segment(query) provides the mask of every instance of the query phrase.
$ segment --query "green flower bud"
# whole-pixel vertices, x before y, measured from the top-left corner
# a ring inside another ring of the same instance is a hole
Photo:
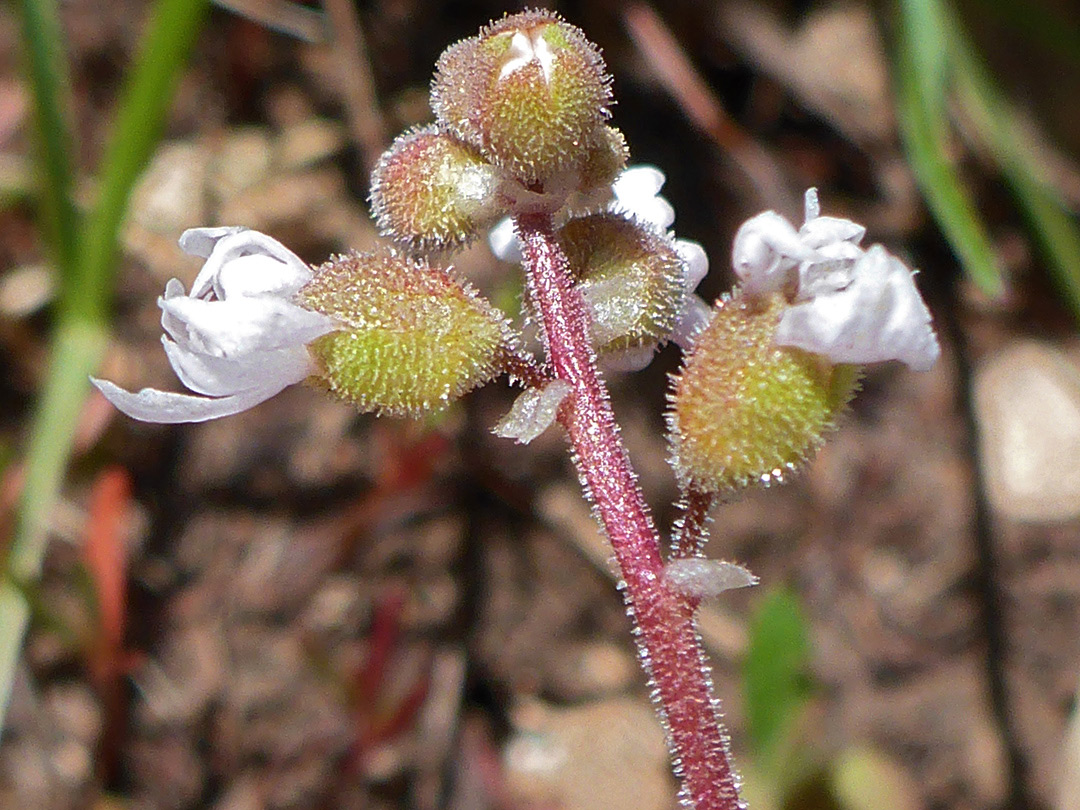
[[[577,191],[585,196],[600,190],[608,199],[611,193],[611,185],[622,171],[626,168],[629,152],[625,138],[619,129],[605,125],[599,130],[596,142],[589,148],[580,171],[580,179]]]
[[[852,365],[831,365],[825,357],[774,344],[773,337],[787,303],[780,294],[763,299],[749,299],[737,291],[730,299],[718,301],[712,320],[698,336],[681,372],[674,380],[669,419],[673,465],[682,486],[709,492],[724,492],[756,482],[768,484],[777,481],[809,459],[833,425],[835,416],[854,395],[859,371]]]
[[[299,295],[304,306],[334,318],[343,328],[315,340],[308,347],[329,390],[364,411],[382,414],[418,416],[440,408],[500,374],[511,345],[505,320],[465,282],[446,270],[384,251],[338,257],[320,267]]]
[[[410,131],[397,138],[373,170],[370,198],[374,217],[381,232],[413,253],[428,253],[464,245],[506,214],[498,201],[499,171],[467,145],[439,132],[434,126]]]
[[[669,239],[647,227],[616,214],[602,213],[570,220],[559,231],[558,237],[592,314],[594,346],[601,355],[652,353],[658,344],[670,337],[685,297],[683,262]]]
[[[568,24],[552,11],[535,10],[509,16],[482,29],[479,35],[453,45],[440,56],[432,88],[432,107],[442,127],[479,150],[493,163],[506,169],[526,186],[543,185],[546,180],[562,170],[579,166],[591,144],[605,137],[601,128],[607,116],[611,97],[610,82],[598,49],[575,27]]]

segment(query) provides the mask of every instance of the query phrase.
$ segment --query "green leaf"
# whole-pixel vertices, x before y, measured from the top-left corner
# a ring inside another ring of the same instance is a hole
[[[949,156],[949,134],[945,126],[943,109],[929,105],[943,103],[943,99],[923,97],[923,89],[933,81],[925,73],[932,68],[922,64],[920,48],[912,41],[918,32],[910,26],[903,29],[897,45],[897,65],[896,76],[899,125],[906,152],[921,190],[934,217],[961,263],[966,274],[983,293],[991,297],[999,297],[1004,287],[1001,269],[995,257],[989,236],[978,214],[973,201]]]
[[[785,747],[782,737],[786,731],[797,727],[797,717],[810,696],[808,673],[810,648],[808,627],[797,597],[787,589],[777,589],[770,592],[758,606],[751,623],[748,648],[743,674],[748,726],[756,757],[760,760],[770,760],[774,751]]]

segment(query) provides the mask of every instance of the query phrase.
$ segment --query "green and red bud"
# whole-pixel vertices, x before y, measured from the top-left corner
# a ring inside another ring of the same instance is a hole
[[[365,412],[403,416],[419,416],[437,410],[497,376],[503,370],[512,342],[504,318],[466,283],[444,269],[386,251],[341,256],[321,266],[299,295],[304,306],[335,319],[343,328],[319,338],[308,346],[321,378],[331,392]]]
[[[372,174],[370,197],[373,215],[381,232],[413,253],[431,253],[464,245],[507,213],[498,201],[499,171],[468,145],[440,132],[434,126],[411,131],[399,136],[380,160]]]
[[[797,349],[775,345],[774,336],[780,319],[788,304],[780,293],[767,298],[749,298],[737,290],[731,298],[719,301],[709,325],[699,334],[681,372],[675,377],[669,418],[673,465],[683,487],[719,494],[754,483],[778,481],[810,459],[857,388],[858,370],[851,365],[834,365],[826,358]]]
[[[670,336],[675,326],[686,295],[683,262],[667,236],[617,214],[603,213],[570,220],[560,229],[558,236],[580,289],[592,313],[594,346],[600,355],[652,353],[656,346]]]
[[[432,88],[432,107],[442,128],[479,150],[484,156],[528,187],[541,186],[556,174],[580,166],[589,147],[607,137],[603,129],[611,99],[610,81],[598,49],[576,28],[551,11],[537,10],[511,15],[482,29],[479,35],[455,44],[441,55]]]
[[[590,145],[580,169],[576,191],[583,195],[602,194],[601,203],[606,203],[610,197],[612,184],[625,169],[629,155],[629,151],[625,138],[619,129],[609,126],[603,126],[599,131],[595,142]]]

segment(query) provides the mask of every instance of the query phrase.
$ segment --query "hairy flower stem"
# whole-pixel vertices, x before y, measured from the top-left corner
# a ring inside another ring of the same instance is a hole
[[[677,595],[665,585],[659,537],[620,438],[605,384],[601,379],[589,338],[590,324],[585,302],[573,285],[567,259],[556,239],[550,214],[519,215],[515,223],[521,239],[529,293],[540,316],[553,373],[572,386],[572,392],[559,417],[573,445],[576,466],[614,550],[624,584],[624,594],[633,618],[641,660],[652,682],[659,709],[667,727],[675,771],[682,780],[682,798],[696,810],[740,810],[741,804],[707,664],[694,624],[693,613],[696,602]]]

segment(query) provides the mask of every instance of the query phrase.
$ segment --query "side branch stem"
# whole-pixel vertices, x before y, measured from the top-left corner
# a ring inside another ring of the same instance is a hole
[[[574,448],[574,458],[588,496],[595,505],[621,571],[625,597],[633,617],[640,656],[651,682],[669,737],[676,774],[681,778],[683,800],[696,810],[742,810],[707,665],[693,622],[694,603],[668,589],[664,582],[660,540],[618,432],[606,387],[601,379],[589,338],[591,324],[584,300],[573,284],[567,260],[555,237],[550,214],[519,215],[516,224],[523,248],[529,293],[540,315],[552,372],[572,386],[572,395],[559,416]]]

